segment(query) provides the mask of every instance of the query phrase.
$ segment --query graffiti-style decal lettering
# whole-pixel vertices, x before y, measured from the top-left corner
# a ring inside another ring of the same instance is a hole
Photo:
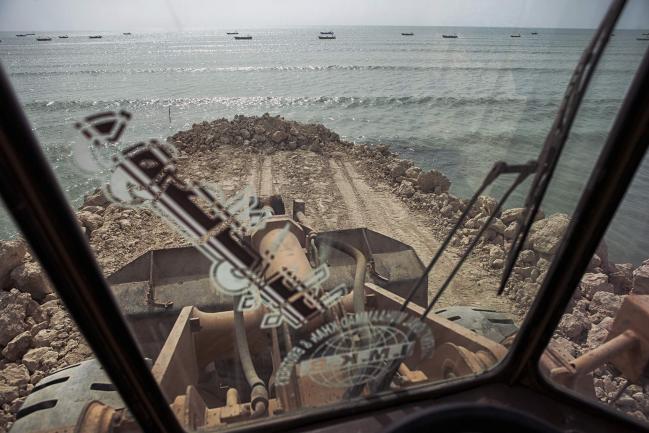
[[[150,208],[181,232],[201,253],[211,261],[210,278],[216,289],[222,293],[241,298],[235,307],[242,311],[257,308],[263,303],[269,311],[262,320],[262,328],[276,327],[285,322],[294,328],[299,328],[338,302],[348,291],[344,284],[328,292],[321,291],[321,284],[330,276],[326,264],[317,268],[304,281],[300,281],[288,270],[281,270],[270,276],[265,275],[277,250],[267,252],[261,257],[244,239],[252,227],[263,227],[265,217],[269,215],[264,209],[259,209],[257,201],[249,190],[243,190],[226,201],[221,193],[196,184],[187,184],[177,177],[171,147],[151,139],[148,143],[138,143],[112,155],[110,180],[105,190],[106,195],[115,202],[127,206],[144,206]],[[115,118],[130,119],[129,113],[121,112],[88,117],[85,122],[76,125],[91,142],[92,148],[104,147],[118,139],[123,132],[125,123],[120,126]],[[106,167],[105,161],[96,161],[95,165],[90,164],[87,168]],[[90,154],[96,159],[98,154],[91,150]],[[105,141],[100,140],[100,136],[106,136]]]

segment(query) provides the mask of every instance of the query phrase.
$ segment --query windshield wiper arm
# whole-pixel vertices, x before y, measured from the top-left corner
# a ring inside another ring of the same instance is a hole
[[[496,208],[489,215],[444,282],[440,287],[419,318],[423,321],[435,305],[477,244],[486,230],[490,227],[493,220],[502,206],[507,200],[511,193],[530,175],[536,171],[536,161],[530,161],[526,164],[510,165],[499,160],[494,165],[478,189],[465,207],[461,215],[442,243],[418,280],[411,289],[400,310],[404,311],[421,285],[446,249],[452,238],[462,225],[482,193],[490,185],[502,174],[518,174],[497,204]],[[368,385],[371,391],[376,392],[387,388],[403,359],[399,358],[392,362],[378,378]],[[358,396],[361,390],[357,388],[349,391],[348,397]],[[408,339],[412,338],[412,334],[408,333]]]
[[[516,172],[520,174],[497,204],[499,209],[511,193],[530,173],[537,172],[525,202],[522,224],[518,225],[507,260],[498,291],[498,296],[502,293],[531,227],[563,149],[573,122],[586,90],[618,19],[626,4],[626,0],[616,0],[610,7],[589,45],[585,50],[573,73],[554,123],[548,134],[538,159],[522,166],[508,166],[503,162],[497,162],[466,206],[463,212],[422,274],[409,293],[401,307],[401,311],[405,310],[424,280],[440,258],[453,236],[461,226],[480,195],[499,175],[505,172],[504,167],[517,167],[518,171],[506,170],[510,173]],[[483,231],[489,226],[498,208],[488,219],[456,265],[451,274],[437,292],[421,316],[421,321],[425,319],[479,239]],[[373,393],[387,388],[403,359],[397,359],[369,386]]]
[[[543,147],[538,159],[537,171],[525,201],[523,213],[518,223],[506,261],[497,294],[501,295],[509,278],[538,212],[546,191],[557,165],[577,113],[595,69],[602,55],[619,16],[624,8],[627,0],[617,0],[610,7],[589,45],[585,50],[573,73],[554,123],[547,136]]]

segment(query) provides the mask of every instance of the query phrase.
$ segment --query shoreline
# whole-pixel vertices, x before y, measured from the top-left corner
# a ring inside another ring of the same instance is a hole
[[[191,129],[177,132],[166,140],[178,149],[177,164],[179,176],[187,180],[217,183],[229,194],[249,183],[260,196],[283,192],[289,207],[293,197],[305,200],[308,214],[313,217],[316,230],[365,226],[412,245],[425,264],[466,205],[466,201],[449,193],[450,180],[438,170],[423,171],[412,161],[401,159],[385,145],[353,144],[340,139],[339,135],[320,124],[305,124],[266,115],[257,117],[240,116],[195,124]],[[0,409],[0,432],[9,425],[25,397],[41,378],[57,369],[93,356],[23,241],[0,241]],[[518,324],[533,301],[569,221],[566,214],[541,215],[535,223],[503,296],[498,298],[495,293],[505,255],[522,209],[514,208],[499,213],[438,305],[475,305],[506,310]],[[593,258],[552,341],[575,357],[603,342],[624,296],[630,293],[649,293],[649,259],[639,267],[609,262],[606,246],[602,244]],[[85,198],[76,215],[104,272],[108,275],[150,249],[187,245],[187,241],[147,209],[124,208],[109,202],[101,193],[93,192]],[[485,219],[495,211],[496,199],[482,195],[435,272],[429,277],[429,296],[440,283]],[[606,401],[623,386],[623,380],[607,367],[595,372],[595,390],[599,400]],[[623,405],[615,406],[646,421],[649,416],[649,399],[638,397],[636,388],[623,392]]]

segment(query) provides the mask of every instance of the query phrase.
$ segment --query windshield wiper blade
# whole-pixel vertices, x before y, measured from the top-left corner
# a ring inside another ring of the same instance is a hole
[[[611,5],[589,45],[584,51],[581,58],[574,71],[565,93],[563,100],[552,127],[547,136],[543,147],[538,159],[537,171],[524,204],[524,210],[518,223],[506,261],[497,294],[501,295],[527,238],[532,225],[536,217],[550,181],[556,168],[574,120],[597,65],[600,60],[617,21],[626,3],[626,0],[617,0]]]

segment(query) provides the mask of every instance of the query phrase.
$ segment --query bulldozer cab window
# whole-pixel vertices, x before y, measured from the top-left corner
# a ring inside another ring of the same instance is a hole
[[[647,45],[638,20],[649,18],[641,1],[629,2],[599,62],[598,25],[607,8],[598,6],[596,19],[566,25],[565,18],[583,15],[575,6],[521,6],[515,18],[496,15],[486,24],[467,0],[460,14],[438,4],[433,12],[422,2],[416,15],[404,17],[397,2],[383,11],[366,4],[353,13],[365,25],[351,25],[331,2],[320,12],[330,21],[305,25],[285,19],[313,18],[313,10],[293,2],[298,14],[254,1],[263,13],[250,24],[251,11],[232,7],[231,21],[210,21],[222,11],[161,1],[171,20],[134,6],[120,14],[95,1],[89,9],[72,0],[77,23],[49,5],[29,11],[12,0],[0,19],[0,60],[113,296],[166,401],[184,428],[205,430],[266,421],[297,413],[333,410],[383,395],[470,380],[498,369],[545,277]],[[0,318],[0,420],[0,431],[29,432],[40,426],[53,430],[77,425],[94,400],[133,419],[17,229],[0,213]],[[629,195],[552,343],[553,368],[567,367],[586,350],[602,346],[629,291],[642,289],[648,245],[644,207],[648,178],[646,161]],[[591,379],[598,400],[610,399],[630,413],[647,415],[642,385],[627,383],[619,371],[603,364],[569,385],[574,389]],[[575,118],[562,154],[548,137],[557,113]],[[550,185],[539,209],[534,209],[534,193],[545,180]],[[384,25],[392,15],[413,23],[401,29]],[[41,26],[37,31],[16,31],[3,16],[25,27]],[[576,97],[575,81],[590,83],[587,92]],[[441,16],[447,21],[421,21],[416,16]],[[44,16],[59,30],[45,32]],[[551,368],[554,382],[568,374]],[[547,16],[542,26],[536,22],[537,9]],[[554,171],[548,155],[561,155]],[[113,30],[85,32],[89,25]]]
[[[646,257],[649,244],[649,225],[647,221],[631,230],[630,219],[635,215],[646,215],[649,210],[645,197],[648,189],[644,186],[649,170],[649,158],[645,157],[623,201],[581,280],[541,361],[541,371],[552,384],[586,399],[598,402],[645,423],[649,416],[649,384],[645,370],[646,364],[647,326],[649,319],[649,261]]]

